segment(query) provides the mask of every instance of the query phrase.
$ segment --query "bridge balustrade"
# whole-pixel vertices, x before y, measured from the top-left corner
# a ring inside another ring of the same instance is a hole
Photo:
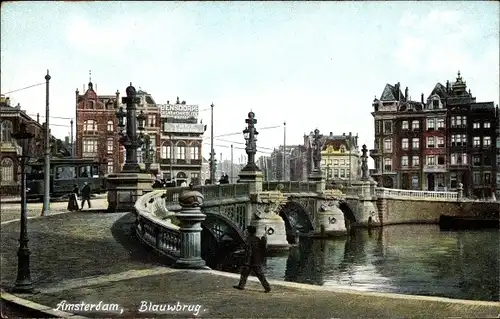
[[[282,185],[284,189],[281,189],[281,192],[286,193],[314,192],[316,191],[316,183],[307,181],[264,181],[262,184],[262,191],[274,191],[278,189],[278,185]]]
[[[380,198],[403,198],[430,199],[437,200],[435,199],[448,200],[458,200],[458,192],[444,192],[411,190],[396,189],[376,187],[376,195]]]
[[[212,200],[230,198],[248,196],[249,194],[249,185],[245,183],[235,183],[237,184],[207,185],[202,185],[194,186],[193,190],[199,191],[204,197],[204,200]],[[176,187],[174,188],[167,188],[162,191],[166,194],[165,196],[166,206],[176,205],[178,202],[179,195],[185,190],[189,189],[189,187]]]

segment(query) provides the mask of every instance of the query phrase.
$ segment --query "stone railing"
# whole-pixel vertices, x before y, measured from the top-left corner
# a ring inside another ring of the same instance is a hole
[[[168,211],[166,208],[166,196],[164,190],[156,190],[142,196],[137,200],[135,205],[136,213],[136,234],[142,242],[156,250],[160,253],[174,260],[178,259],[180,254],[181,233],[180,235],[179,227],[171,223],[170,220],[162,218],[168,218]]]
[[[311,192],[316,192],[316,182],[302,181],[263,181],[262,184],[262,191],[273,191],[278,190],[278,185],[282,185],[284,187],[280,191],[284,193],[288,193]]]
[[[249,196],[249,185],[245,183],[239,183],[235,184],[209,185],[204,185],[194,186],[193,190],[200,192],[203,196],[205,201],[230,198]],[[166,207],[178,204],[179,195],[185,190],[189,189],[189,187],[176,187],[174,188],[167,188],[162,190],[165,194],[165,203]]]
[[[458,200],[458,192],[447,192],[425,191],[411,190],[395,189],[376,187],[376,193],[377,197],[382,198],[405,199],[411,199],[434,200],[441,200],[445,201]]]

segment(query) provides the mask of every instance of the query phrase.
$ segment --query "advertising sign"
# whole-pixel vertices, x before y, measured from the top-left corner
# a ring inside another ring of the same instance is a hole
[[[165,132],[186,133],[201,133],[201,134],[205,132],[205,125],[203,124],[198,124],[178,123],[165,123],[163,128]]]
[[[158,105],[160,112],[161,118],[170,118],[181,119],[198,118],[198,113],[199,109],[198,105],[174,104],[161,104],[163,105]]]

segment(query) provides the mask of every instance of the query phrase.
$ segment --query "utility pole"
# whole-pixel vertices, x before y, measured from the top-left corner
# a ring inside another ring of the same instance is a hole
[[[71,153],[71,156],[74,157],[75,157],[74,149],[73,132],[73,121],[71,118],[70,123],[71,127],[70,136]]]
[[[49,94],[49,82],[51,78],[50,74],[48,69],[45,77],[46,83],[46,104],[45,135],[44,174],[44,195],[43,206],[41,214],[42,216],[46,216],[49,214],[50,206],[50,153],[51,149],[50,144],[50,130],[49,121],[50,117]]]
[[[215,185],[215,168],[216,170],[215,164],[215,160],[214,141],[214,127],[213,120],[214,122],[213,113],[214,105],[212,102],[211,107],[211,143],[210,162],[210,181],[211,185]]]
[[[230,172],[230,177],[231,183],[234,183],[233,177],[234,175],[233,176],[234,171],[233,166],[234,166],[233,161],[233,144],[231,144],[231,161],[230,165],[231,163]]]
[[[286,181],[286,122],[284,122],[284,131],[283,148],[283,181]]]

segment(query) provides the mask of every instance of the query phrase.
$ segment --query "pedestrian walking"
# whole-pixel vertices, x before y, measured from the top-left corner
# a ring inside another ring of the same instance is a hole
[[[69,193],[68,208],[67,206],[68,211],[77,211],[79,210],[78,201],[77,201],[79,189],[77,185],[74,185],[74,186],[70,194]]]
[[[91,204],[90,200],[91,190],[90,186],[86,181],[81,191],[82,201],[81,207],[80,210],[83,210],[84,204],[86,201],[88,204],[89,209],[91,208]]]
[[[256,226],[248,226],[247,231],[248,235],[246,239],[244,263],[241,269],[240,283],[232,287],[240,290],[244,290],[249,275],[252,271],[259,280],[264,288],[266,293],[270,292],[271,288],[262,271],[262,263],[266,253],[267,237],[265,234],[261,239],[256,236]]]

